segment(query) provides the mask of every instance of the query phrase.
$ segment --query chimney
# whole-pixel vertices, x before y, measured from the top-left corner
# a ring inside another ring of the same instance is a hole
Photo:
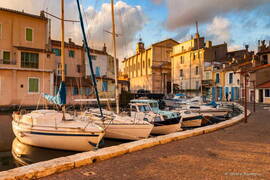
[[[245,46],[246,51],[248,51],[249,47],[249,45],[247,43]]]
[[[104,42],[103,51],[105,54],[107,50],[106,44]]]
[[[45,13],[42,9],[42,11],[40,11],[40,17],[45,18]]]
[[[206,48],[208,48],[212,47],[212,41],[206,41]]]
[[[70,43],[72,43],[72,38],[69,38],[68,41]]]

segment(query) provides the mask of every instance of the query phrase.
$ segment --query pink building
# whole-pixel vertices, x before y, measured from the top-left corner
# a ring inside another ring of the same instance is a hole
[[[41,13],[39,16],[8,9],[0,8],[0,98],[0,106],[21,105],[31,105],[44,104],[46,103],[40,95],[42,93],[53,93],[53,83],[54,56],[49,49],[48,32],[48,19]]]

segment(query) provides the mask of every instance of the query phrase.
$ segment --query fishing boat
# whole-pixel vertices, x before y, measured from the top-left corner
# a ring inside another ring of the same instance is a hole
[[[47,148],[66,150],[75,151],[88,151],[98,146],[104,135],[104,129],[95,124],[94,123],[80,120],[78,117],[72,116],[65,112],[66,97],[65,74],[65,67],[64,30],[64,0],[61,0],[61,8],[62,12],[61,23],[61,61],[62,71],[61,75],[62,79],[58,92],[56,96],[52,96],[47,94],[42,94],[44,98],[53,103],[60,109],[63,111],[47,110],[46,109],[40,110],[36,110],[29,113],[15,112],[13,114],[12,128],[15,135],[21,142],[29,145]]]

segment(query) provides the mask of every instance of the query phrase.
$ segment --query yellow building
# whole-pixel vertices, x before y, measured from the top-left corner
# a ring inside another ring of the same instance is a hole
[[[170,93],[171,83],[171,58],[170,56],[172,52],[172,47],[179,43],[172,39],[166,39],[166,40],[152,44],[149,48],[145,49],[144,44],[140,41],[137,45],[136,54],[130,57],[123,60],[124,68],[124,74],[127,75],[130,82],[130,89],[133,93],[141,89],[148,90],[153,93]]]
[[[53,82],[54,56],[48,48],[48,20],[42,12],[39,16],[4,8],[0,8],[0,95],[1,97],[0,106],[19,105],[37,105],[37,103],[46,103],[40,96],[40,93],[53,93]]]
[[[224,60],[226,56],[227,50],[227,45],[226,43],[214,46],[212,46],[212,42],[210,41],[205,42],[205,38],[200,36],[197,32],[195,37],[190,40],[183,42],[178,44],[173,47],[171,68],[172,70],[172,80],[174,87],[178,87],[179,91],[195,91],[199,92],[200,87],[203,80],[205,69],[213,64],[213,62],[219,61],[219,62]]]

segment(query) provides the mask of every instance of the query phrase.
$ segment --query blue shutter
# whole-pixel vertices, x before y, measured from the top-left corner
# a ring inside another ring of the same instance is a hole
[[[100,77],[100,67],[97,66],[96,69],[96,76],[99,77]]]
[[[107,81],[103,81],[102,84],[102,91],[108,91],[108,85]]]
[[[215,91],[215,87],[212,87],[212,101],[215,101],[216,97],[216,96],[215,93],[216,95]]]
[[[88,96],[90,95],[90,89],[91,88],[87,87],[85,89],[85,95]]]
[[[234,101],[235,91],[235,87],[232,87],[232,88],[231,92],[232,90],[231,95],[231,101]]]
[[[220,101],[222,101],[223,91],[222,93],[223,88],[221,87],[219,87],[219,97]]]

